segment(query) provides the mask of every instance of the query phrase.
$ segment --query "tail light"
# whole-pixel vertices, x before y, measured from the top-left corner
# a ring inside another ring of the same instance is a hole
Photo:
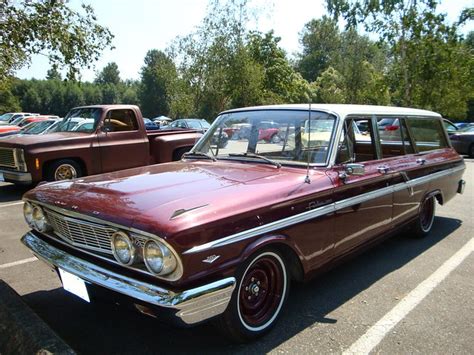
[[[389,125],[385,127],[385,131],[394,131],[398,129],[400,127],[396,125]]]

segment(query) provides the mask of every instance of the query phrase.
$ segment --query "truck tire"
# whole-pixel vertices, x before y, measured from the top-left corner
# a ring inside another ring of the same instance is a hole
[[[46,176],[47,181],[55,181],[68,180],[76,178],[83,176],[82,168],[79,163],[73,160],[69,159],[62,159],[56,161],[52,163],[47,167]]]

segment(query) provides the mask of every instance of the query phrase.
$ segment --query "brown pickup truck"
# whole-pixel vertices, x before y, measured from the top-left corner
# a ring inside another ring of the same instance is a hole
[[[55,132],[47,135],[11,136],[0,139],[0,180],[21,184],[29,184],[45,180],[49,181],[62,180],[171,161],[180,159],[183,153],[191,149],[203,134],[190,130],[146,131],[140,108],[133,105],[96,105],[73,108],[59,125]]]

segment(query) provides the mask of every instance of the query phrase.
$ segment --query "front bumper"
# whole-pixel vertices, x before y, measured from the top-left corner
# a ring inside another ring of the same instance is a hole
[[[10,170],[0,168],[0,173],[2,173],[5,181],[20,184],[31,184],[32,182],[32,177],[31,173],[25,172],[21,172]]]
[[[34,255],[54,268],[60,268],[79,277],[88,283],[99,286],[148,304],[164,308],[173,311],[175,317],[181,320],[184,324],[189,325],[197,323],[223,313],[227,307],[232,295],[236,281],[234,277],[230,277],[202,286],[180,292],[176,292],[121,275],[69,254],[47,243],[29,231],[21,238],[22,243],[30,249]]]

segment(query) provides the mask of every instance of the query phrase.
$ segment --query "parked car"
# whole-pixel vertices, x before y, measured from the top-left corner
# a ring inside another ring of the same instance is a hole
[[[146,132],[139,107],[131,105],[99,105],[73,108],[53,132],[47,135],[28,135],[0,140],[0,177],[6,181],[21,184],[28,184],[45,180],[49,181],[67,179],[159,163],[180,159],[183,153],[189,150],[200,137],[201,133],[187,130],[179,131],[162,131]],[[92,119],[94,123],[88,122],[86,127],[79,130],[76,126],[85,119]]]
[[[470,122],[457,122],[453,124],[458,128],[458,130],[465,128],[469,126],[473,126],[474,124],[474,123]]]
[[[3,125],[5,126],[0,126],[0,136],[1,136],[8,134],[13,134],[19,131],[20,129],[20,127],[12,125]]]
[[[13,127],[17,128],[1,134],[2,129],[0,127],[0,137],[12,136],[25,135],[33,134],[35,135],[40,134],[44,134],[59,120],[53,119],[45,119],[41,120],[38,120],[30,123],[23,127],[15,126],[2,126],[5,127]]]
[[[274,122],[268,121],[261,121],[258,127],[254,127],[258,130],[258,140],[268,142],[277,143],[281,141],[280,132],[281,128],[279,124]],[[225,132],[233,139],[239,140],[243,139],[247,139],[251,135],[251,131],[252,125],[248,123],[238,123],[233,125],[230,127],[226,127]]]
[[[210,125],[207,121],[203,119],[191,118],[184,118],[182,119],[178,119],[168,124],[170,125],[165,126],[164,129],[194,129],[199,130],[203,132],[207,131],[210,127]]]
[[[122,303],[129,303],[144,314],[170,318],[182,324],[191,325],[214,318],[220,330],[239,341],[253,340],[270,330],[280,315],[287,298],[290,282],[306,280],[351,255],[403,228],[410,228],[406,233],[416,238],[428,235],[433,226],[436,202],[444,204],[463,191],[464,161],[451,146],[440,115],[429,111],[404,108],[350,105],[284,105],[237,109],[223,112],[194,147],[181,161],[42,185],[25,194],[24,216],[31,229],[21,240],[33,253],[58,271],[65,289],[90,302],[98,292]],[[367,122],[373,118],[394,116],[400,119],[399,141],[380,141],[374,124],[367,134],[368,140],[357,140],[354,130],[359,120]],[[252,133],[244,140],[230,140],[225,149],[212,145],[215,134],[237,123],[249,123]],[[296,134],[286,134],[281,144],[270,144],[258,140],[258,127],[264,121],[272,121]],[[331,122],[332,130],[324,143],[302,145],[301,133],[309,119],[308,126],[318,126],[319,121]],[[421,128],[432,133],[427,141]],[[410,135],[408,141],[403,134],[406,127]]]
[[[450,135],[450,139],[453,147],[459,154],[465,154],[474,159],[474,126],[468,126],[463,129],[458,130],[456,133]]]
[[[14,124],[13,122],[19,119],[30,116],[36,116],[40,114],[36,113],[32,113],[19,112],[15,113],[6,113],[1,116],[0,117],[0,125],[5,125]]]
[[[15,120],[12,124],[14,124],[20,127],[24,127],[29,124],[33,122],[37,122],[52,119],[59,119],[59,117],[57,116],[40,115],[36,116],[29,116]]]
[[[160,128],[160,124],[153,121],[147,118],[143,118],[144,120],[146,130],[159,130]]]

